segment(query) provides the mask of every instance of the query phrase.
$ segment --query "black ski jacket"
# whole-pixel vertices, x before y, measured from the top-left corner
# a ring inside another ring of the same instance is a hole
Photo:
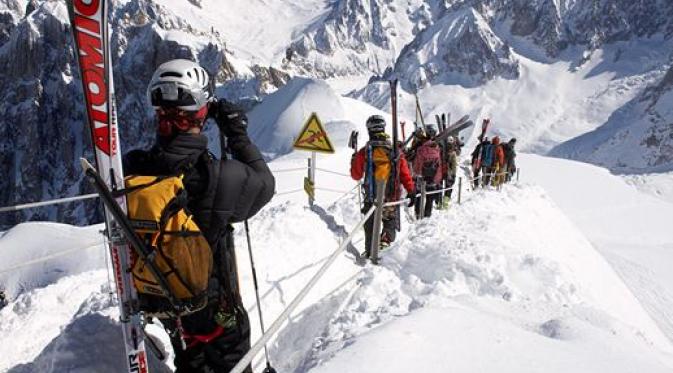
[[[210,242],[216,242],[230,223],[240,222],[253,216],[272,198],[275,187],[275,180],[260,152],[246,135],[227,139],[228,146],[231,151],[232,159],[217,160],[207,150],[208,140],[204,135],[182,133],[170,139],[162,139],[149,151],[135,150],[126,154],[124,169],[127,174],[152,175],[171,175],[184,174],[184,183],[190,199],[189,207],[200,227]]]
[[[239,335],[243,336],[247,317],[241,301],[231,223],[244,221],[254,215],[271,200],[275,189],[275,179],[258,149],[250,140],[245,132],[245,116],[241,115],[223,116],[225,121],[240,121],[236,123],[218,123],[221,129],[232,124],[242,130],[227,139],[227,145],[232,157],[218,160],[207,151],[208,140],[204,135],[183,133],[169,139],[160,138],[155,146],[148,151],[136,150],[129,152],[124,158],[124,169],[128,175],[184,175],[183,181],[189,197],[188,206],[199,226],[212,247],[214,260],[213,276],[209,289],[212,306],[183,318],[184,329],[193,334],[210,334],[216,326],[214,315],[221,307],[236,315]],[[166,326],[171,327],[170,321]]]

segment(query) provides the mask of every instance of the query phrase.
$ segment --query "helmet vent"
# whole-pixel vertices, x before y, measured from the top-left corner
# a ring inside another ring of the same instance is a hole
[[[160,77],[174,77],[181,78],[182,76],[182,75],[176,72],[165,72],[161,74]]]

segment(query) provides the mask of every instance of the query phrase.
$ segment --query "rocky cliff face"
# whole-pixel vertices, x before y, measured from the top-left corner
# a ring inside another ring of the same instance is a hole
[[[82,155],[91,158],[89,131],[85,126],[83,99],[79,74],[73,52],[73,43],[65,3],[60,1],[29,3],[29,12],[24,15],[15,0],[0,0],[0,68],[4,72],[0,77],[0,110],[3,114],[0,127],[0,168],[9,176],[0,178],[0,205],[5,206],[23,202],[44,200],[88,192],[88,186],[83,183],[77,160]],[[239,73],[231,64],[223,41],[216,32],[196,29],[168,9],[150,1],[140,0],[114,6],[111,18],[112,35],[111,45],[121,138],[123,149],[148,146],[154,139],[153,113],[146,102],[145,89],[155,67],[169,59],[184,58],[199,61],[219,82],[254,81],[250,94],[254,96],[277,88],[287,78],[263,66]],[[29,219],[56,219],[62,222],[80,222],[92,213],[96,204],[77,204],[29,210],[20,213],[0,215],[0,227]]]
[[[641,1],[623,0],[475,0],[470,2],[492,21],[506,22],[512,34],[529,38],[546,51],[549,56],[555,57],[570,45],[580,46],[593,51],[607,43],[641,37],[647,37],[659,33],[665,33],[670,36],[673,29],[673,3],[666,0],[645,0]]]
[[[417,60],[415,75],[423,81],[423,75],[438,76],[437,68],[462,74],[451,83],[480,82],[499,76],[509,78],[517,76],[515,64],[508,56],[507,37],[513,36],[529,39],[553,60],[571,45],[590,52],[608,43],[661,33],[673,37],[673,2],[666,0],[451,0],[444,1],[430,0],[339,0],[334,2],[331,11],[322,19],[302,33],[288,49],[284,65],[287,69],[318,77],[346,76],[356,74],[380,75],[389,67],[402,64],[404,72],[409,73],[410,60]],[[455,32],[461,28],[451,24],[457,19],[471,26],[468,32]],[[435,63],[430,67],[422,61],[452,57],[440,66]],[[499,30],[506,30],[509,35],[503,35],[493,31],[496,25]],[[463,40],[449,41],[451,35]],[[466,67],[465,60],[470,60],[471,69]],[[440,50],[447,45],[451,52]],[[439,50],[429,51],[436,46]]]
[[[428,3],[436,3],[436,0],[340,0],[334,2],[331,9],[324,17],[306,29],[288,48],[283,66],[287,69],[295,72],[322,78],[340,76],[381,74],[388,67],[392,65],[402,47],[413,39],[413,34],[430,23],[432,14]]]
[[[423,31],[409,44],[405,47],[396,62],[393,74],[399,77],[405,90],[413,92],[428,85],[443,84],[460,84],[464,86],[475,86],[486,82],[498,76],[509,79],[516,79],[519,75],[519,63],[513,56],[509,45],[501,40],[492,30],[484,18],[473,8],[466,8],[451,12],[447,12],[445,16]]]

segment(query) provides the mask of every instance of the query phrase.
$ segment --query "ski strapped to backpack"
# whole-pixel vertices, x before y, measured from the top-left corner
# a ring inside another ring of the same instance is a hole
[[[108,10],[109,2],[105,0],[68,0],[67,5],[75,47],[74,49],[81,79],[86,111],[86,123],[90,130],[97,170],[102,184],[107,188],[114,190],[123,183],[123,174],[116,114],[108,29]],[[145,344],[144,321],[138,306],[138,295],[133,286],[129,269],[131,260],[132,251],[120,230],[119,222],[113,217],[110,209],[106,208],[105,213],[106,233],[119,303],[120,320],[125,351],[124,371],[130,373],[149,373]],[[125,215],[126,201],[123,196],[115,201],[119,208],[119,214]],[[152,346],[151,339],[147,338]]]
[[[393,198],[399,198],[400,194],[400,160],[402,153],[398,143],[398,123],[397,100],[398,79],[394,79],[390,81],[391,97],[392,123],[392,145],[391,158],[393,162],[392,173],[391,178],[392,184],[387,187]],[[401,230],[401,219],[399,207],[395,207],[395,223],[397,232]],[[419,113],[421,121],[424,121],[422,114],[420,111],[420,103],[418,100],[418,96],[416,96],[417,109]]]

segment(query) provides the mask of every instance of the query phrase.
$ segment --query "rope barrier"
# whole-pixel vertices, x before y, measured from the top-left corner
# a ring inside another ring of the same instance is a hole
[[[315,190],[319,190],[329,192],[337,193],[348,194],[352,192],[352,190],[348,191],[339,190],[327,188],[317,187],[315,187]]]
[[[351,194],[355,191],[360,187],[360,185],[359,183],[355,185],[350,191],[345,193],[334,201],[334,203],[341,201],[344,198]]]
[[[274,196],[278,196],[287,195],[295,193],[302,192],[305,190],[303,189],[295,189],[297,190],[292,190],[284,192],[276,193],[275,192]]]
[[[320,171],[336,175],[351,178],[351,176],[350,174],[342,173],[326,169],[317,167],[315,169],[319,171]]]
[[[292,301],[283,312],[260,338],[229,373],[242,373],[252,361],[252,360],[263,347],[280,328],[286,320],[290,317],[290,313],[294,311],[315,285],[353,239],[356,233],[360,230],[375,211],[375,207],[373,205],[348,236],[333,253],[307,284]]]
[[[271,170],[272,173],[282,173],[291,172],[304,171],[307,169],[304,167],[300,167],[302,168],[292,168],[275,170]]]
[[[89,199],[97,198],[98,194],[95,193],[79,196],[63,198],[46,201],[22,204],[14,206],[0,207],[0,213],[6,212],[17,211],[25,209],[33,208],[65,203],[82,200]]]
[[[42,257],[38,259],[31,260],[17,265],[0,270],[0,275],[1,275],[20,269],[38,264],[70,254],[82,250],[91,249],[89,248],[99,247],[105,243],[101,242],[90,246],[80,247],[71,249],[58,252],[51,255]]]

